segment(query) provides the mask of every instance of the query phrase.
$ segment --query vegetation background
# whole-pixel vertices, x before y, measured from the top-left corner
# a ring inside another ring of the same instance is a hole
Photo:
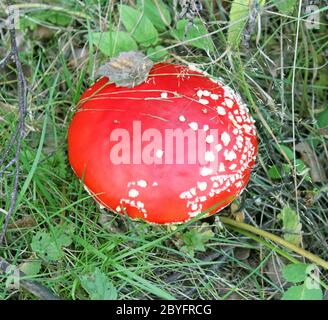
[[[50,0],[46,1],[14,1],[19,13],[19,26],[16,31],[19,54],[28,87],[26,127],[19,158],[20,172],[16,207],[0,251],[0,256],[24,273],[20,280],[35,281],[62,299],[322,299],[327,299],[328,223],[328,197],[327,174],[328,167],[327,44],[327,1],[287,0],[182,1],[160,0],[115,1],[95,0],[78,1]],[[191,63],[228,84],[240,92],[256,120],[259,142],[258,160],[247,189],[241,198],[216,216],[174,227],[151,226],[141,222],[133,222],[98,207],[71,170],[67,158],[67,128],[81,93],[95,81],[98,67],[120,52],[139,49],[155,61],[167,60],[180,63]],[[6,65],[1,64],[0,89],[0,227],[9,209],[14,180],[14,164],[10,165],[17,147],[8,145],[19,119],[16,65],[9,61]],[[0,299],[37,299],[30,291],[12,285],[14,273],[7,270],[0,275]],[[6,4],[0,3],[0,56],[4,57],[10,49],[10,35],[4,24],[6,17]],[[294,252],[288,243],[307,250]]]

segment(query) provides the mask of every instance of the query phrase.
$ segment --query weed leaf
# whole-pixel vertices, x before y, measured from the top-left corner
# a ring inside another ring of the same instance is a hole
[[[132,37],[126,32],[119,31],[115,32],[108,31],[110,32],[105,32],[101,33],[101,32],[92,33],[92,41],[95,46],[97,46],[102,53],[110,57],[114,57],[120,53],[126,51],[137,50],[138,46]]]
[[[281,13],[283,14],[287,14],[288,15],[292,13],[297,2],[297,0],[274,0],[273,2]]]
[[[242,33],[245,27],[248,20],[249,12],[250,9],[249,4],[249,0],[235,0],[232,4],[229,17],[230,18],[227,40],[229,48],[235,48],[239,45],[241,38]]]
[[[137,42],[145,46],[149,46],[156,43],[158,40],[158,33],[153,24],[148,17],[141,12],[131,7],[124,5],[120,5],[120,13],[123,24],[126,29],[132,36]]]
[[[83,288],[87,291],[89,295],[92,300],[117,300],[117,292],[111,281],[109,281],[108,277],[97,268],[92,274],[83,276],[80,278]]]
[[[278,216],[282,221],[283,225],[284,239],[287,241],[296,245],[300,245],[302,238],[301,230],[302,228],[302,224],[300,223],[300,219],[298,214],[292,209],[286,205]]]
[[[303,285],[294,286],[290,287],[283,295],[282,300],[321,300],[323,299],[323,295],[321,289],[311,289],[307,288],[305,284],[301,284]]]
[[[307,270],[309,266],[308,264],[298,263],[296,264],[290,264],[285,266],[282,271],[283,277],[289,282],[296,283],[305,281],[305,280],[307,276]]]
[[[39,231],[34,235],[32,239],[31,246],[32,250],[42,258],[47,261],[54,261],[62,258],[63,254],[62,247],[68,247],[72,242],[71,236],[74,231],[72,227],[68,226],[60,226],[53,228],[52,233],[44,231]]]
[[[171,24],[171,16],[168,8],[166,4],[161,0],[148,0],[144,1],[138,0],[137,3],[139,10],[140,11],[144,10],[144,13],[158,30],[165,30],[166,27]],[[143,2],[144,4],[144,9],[143,6]]]
[[[206,252],[205,245],[213,236],[213,232],[209,229],[204,231],[200,230],[203,228],[199,229],[194,229],[183,234],[182,239],[186,245],[181,248],[182,251],[187,253],[192,256],[193,256],[195,251]],[[204,223],[203,226],[205,227]]]
[[[215,50],[214,45],[212,39],[208,36],[208,32],[200,19],[195,19],[192,27],[186,29],[189,20],[183,19],[178,21],[176,29],[171,32],[172,36],[176,38],[179,41],[191,40],[192,38],[202,37],[196,40],[189,41],[186,45],[190,45],[204,50],[213,52]],[[186,30],[187,34],[185,35]]]

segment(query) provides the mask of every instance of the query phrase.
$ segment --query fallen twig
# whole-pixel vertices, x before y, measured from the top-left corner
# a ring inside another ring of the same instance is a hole
[[[8,161],[0,171],[0,179],[4,172],[12,166],[15,166],[13,188],[10,199],[10,204],[0,235],[0,245],[2,244],[5,237],[7,228],[10,220],[15,210],[18,188],[18,184],[20,172],[19,158],[21,150],[21,146],[25,131],[25,118],[27,107],[27,85],[19,58],[16,37],[16,31],[14,25],[14,16],[13,7],[8,2],[9,14],[9,29],[11,44],[11,50],[1,62],[0,66],[6,65],[12,58],[17,69],[18,81],[19,113],[19,117],[18,124],[15,131],[10,139],[9,143],[4,152],[3,157],[0,161],[1,166],[5,163],[9,152],[16,142],[14,157]]]
[[[20,173],[19,155],[20,156],[22,142],[25,134],[25,118],[27,107],[27,85],[19,58],[16,37],[16,31],[14,25],[14,15],[13,8],[8,2],[9,14],[9,29],[11,44],[11,49],[7,54],[0,62],[0,67],[5,67],[12,59],[14,62],[17,70],[18,78],[19,113],[19,119],[15,131],[10,138],[8,143],[2,153],[2,159],[0,159],[0,178],[10,167],[15,166],[14,175],[13,190],[11,194],[9,210],[7,211],[0,235],[0,246],[3,243],[10,220],[15,211],[18,189],[18,184]],[[19,285],[40,299],[49,300],[59,300],[59,297],[55,296],[50,290],[34,281],[23,279],[27,276],[18,269],[14,267],[19,277]],[[12,272],[12,265],[0,256],[0,271],[7,273],[9,267]],[[15,147],[15,153],[13,158],[7,161],[10,151]]]
[[[236,221],[227,217],[220,217],[221,222],[227,226],[231,226],[236,228],[236,230],[240,229],[244,231],[247,231],[260,236],[264,238],[272,241],[279,245],[292,251],[309,260],[319,266],[325,269],[328,269],[328,261],[326,261],[316,255],[283,239],[273,234],[263,230],[257,228],[248,224]]]

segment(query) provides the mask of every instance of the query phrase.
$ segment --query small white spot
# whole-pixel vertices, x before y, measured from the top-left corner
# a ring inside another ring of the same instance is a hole
[[[138,208],[140,209],[144,208],[144,203],[140,201],[136,201],[138,202],[136,203]]]
[[[207,182],[197,182],[197,184],[198,188],[202,191],[205,191],[207,187]]]
[[[232,108],[233,105],[233,101],[230,99],[225,99],[225,102],[228,107],[228,108]]]
[[[179,116],[179,121],[184,122],[185,122],[186,118],[185,120],[185,117],[182,115]]]
[[[223,163],[220,163],[219,168],[219,172],[225,172],[225,167]]]
[[[210,95],[211,99],[216,100],[218,100],[219,96],[216,94],[212,94]]]
[[[207,97],[210,96],[211,93],[207,90],[204,90],[203,93],[203,95]]]
[[[198,102],[204,105],[210,104],[208,103],[210,102],[206,99],[199,99],[199,101]]]
[[[202,202],[206,201],[207,197],[205,196],[200,196],[199,198],[200,202]]]
[[[218,182],[214,182],[213,184],[213,188],[218,188],[219,187],[219,183]]]
[[[231,170],[232,170],[236,169],[237,165],[235,164],[231,164],[229,168]]]
[[[168,93],[166,92],[162,92],[161,94],[161,98],[165,98],[164,99],[168,98]]]
[[[252,127],[246,124],[244,124],[243,127],[245,130],[245,132],[249,134],[251,132],[252,128]]]
[[[196,188],[191,188],[190,191],[191,194],[195,196],[196,194]]]
[[[217,108],[217,113],[220,115],[225,115],[226,113],[225,109],[223,107],[219,106]]]
[[[152,186],[158,186],[158,183],[157,182],[153,182]]]
[[[242,187],[242,183],[243,182],[239,181],[234,185],[238,188],[241,188]]]
[[[184,199],[186,198],[186,192],[182,192],[179,196],[179,198]]]
[[[205,132],[209,130],[209,126],[208,125],[205,125],[204,124],[203,129]]]
[[[225,158],[226,159],[224,160],[231,161],[237,158],[236,154],[233,150],[229,151],[226,149],[224,153]]]
[[[137,185],[143,188],[145,188],[147,186],[147,182],[144,180],[139,180],[138,182],[137,180]]]
[[[197,211],[198,205],[197,204],[193,204],[191,208],[191,210],[195,211],[196,209]]]
[[[119,206],[117,206],[115,210],[118,212],[121,212],[121,207]]]
[[[215,156],[213,152],[211,151],[206,151],[205,154],[205,161],[213,162],[215,160]]]
[[[198,124],[195,122],[191,122],[190,124],[189,122],[189,126],[192,130],[196,131],[198,128]]]
[[[222,149],[222,145],[221,144],[217,144],[215,147],[215,149],[218,151],[216,152],[220,152]]]
[[[162,157],[164,153],[164,151],[160,149],[156,151],[156,157],[158,158],[162,158]]]
[[[200,99],[202,97],[203,93],[203,91],[201,90],[199,90],[197,91],[197,95]]]
[[[188,64],[188,68],[192,71],[198,71],[199,69],[193,64]]]
[[[243,122],[242,121],[242,117],[240,116],[236,116],[236,121],[239,123]]]
[[[221,134],[221,139],[225,147],[226,146],[229,144],[230,140],[230,135],[228,133],[224,132]]]
[[[136,189],[133,189],[129,190],[129,196],[134,198],[138,196],[139,194],[139,193]]]
[[[213,135],[209,135],[207,136],[206,137],[206,142],[209,143],[213,143],[214,139]]]
[[[203,108],[202,111],[204,114],[207,114],[208,112],[207,108]]]
[[[211,168],[203,167],[200,172],[201,176],[207,176],[213,173],[213,169]]]
[[[129,187],[136,184],[134,183],[136,182],[131,181],[133,182],[128,182],[127,186]]]

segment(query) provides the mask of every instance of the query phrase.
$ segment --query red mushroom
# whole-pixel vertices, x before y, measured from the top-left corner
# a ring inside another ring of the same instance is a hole
[[[69,160],[74,171],[94,197],[101,205],[113,211],[150,222],[159,224],[184,222],[201,213],[213,214],[228,205],[245,189],[255,160],[257,145],[255,126],[246,106],[238,95],[229,87],[192,68],[166,63],[161,63],[154,66],[145,82],[132,88],[119,87],[109,81],[108,77],[103,77],[83,94],[69,128],[68,141]]]

